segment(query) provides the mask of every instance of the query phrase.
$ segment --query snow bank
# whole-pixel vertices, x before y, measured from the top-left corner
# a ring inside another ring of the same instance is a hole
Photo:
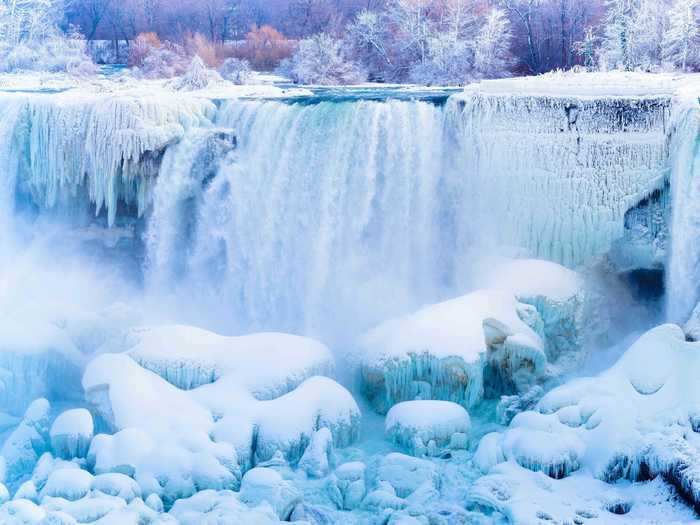
[[[661,475],[670,480],[689,501],[697,506],[700,501],[700,466],[697,461],[700,443],[696,438],[697,418],[700,405],[700,389],[693,373],[700,364],[700,343],[686,341],[683,331],[676,325],[662,325],[647,332],[635,342],[612,368],[597,377],[574,380],[548,393],[537,405],[537,411],[519,413],[501,438],[489,437],[480,444],[492,452],[480,451],[476,455],[496,462],[512,459],[530,470],[542,471],[554,478],[565,477],[578,468],[602,480],[630,479],[637,480]],[[488,460],[484,459],[480,463],[488,470]]]
[[[271,400],[257,400],[234,375],[187,391],[178,388],[139,364],[128,354],[103,354],[88,365],[83,378],[86,397],[105,425],[116,433],[95,435],[87,456],[88,463],[96,473],[118,472],[134,477],[146,494],[157,493],[168,506],[175,500],[205,489],[224,490],[238,488],[242,471],[281,452],[292,464],[299,461],[316,431],[325,427],[330,432],[334,446],[346,447],[359,437],[360,412],[350,393],[332,380],[321,376],[310,377],[284,395]]]
[[[449,400],[469,407],[481,400],[484,389],[484,371],[487,366],[504,377],[503,385],[513,385],[519,371],[528,371],[531,378],[543,374],[546,360],[542,340],[539,334],[541,319],[534,308],[519,302],[510,293],[482,290],[448,301],[426,307],[406,317],[388,321],[373,329],[362,337],[360,343],[363,391],[377,411],[386,412],[394,403],[418,398]]]

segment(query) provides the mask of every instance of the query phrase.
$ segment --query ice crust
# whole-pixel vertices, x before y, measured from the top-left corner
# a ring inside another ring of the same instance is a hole
[[[492,290],[481,290],[452,300],[426,307],[406,317],[387,321],[365,334],[360,341],[360,354],[363,391],[377,411],[384,413],[397,402],[419,399],[439,399],[458,403],[468,408],[478,403],[484,395],[484,371],[488,364],[504,375],[504,382],[513,381],[519,369],[527,369],[534,378],[543,374],[546,362],[541,331],[541,320],[534,307],[518,302],[511,293]]]

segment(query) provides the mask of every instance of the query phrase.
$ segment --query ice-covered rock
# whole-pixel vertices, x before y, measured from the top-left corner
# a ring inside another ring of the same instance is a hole
[[[364,335],[361,340],[361,366],[362,388],[376,410],[383,413],[397,402],[418,399],[436,399],[456,402],[466,407],[472,406],[481,400],[484,392],[485,376],[499,378],[506,389],[519,388],[544,374],[546,359],[542,339],[536,330],[541,322],[534,307],[519,302],[508,292],[481,290],[452,300],[426,307],[408,316],[385,322]]]
[[[170,515],[177,519],[180,525],[199,525],[205,523],[232,523],[250,525],[264,525],[281,523],[271,505],[264,504],[251,508],[241,501],[238,494],[230,491],[221,491],[205,490],[198,493],[189,498],[177,500],[170,511]]]
[[[358,508],[362,503],[367,491],[365,475],[366,473],[366,465],[361,462],[348,462],[339,466],[335,471],[335,475],[334,486],[337,487],[340,498],[337,503],[340,508],[347,510],[352,510]]]
[[[647,332],[634,343],[613,367],[596,377],[574,380],[549,392],[538,404],[536,410],[518,414],[502,437],[486,436],[477,453],[483,468],[504,459],[512,459],[530,470],[542,471],[555,478],[565,476],[580,467],[602,480],[630,479],[637,480],[661,475],[670,480],[686,498],[696,506],[700,500],[700,467],[696,459],[700,445],[693,424],[700,402],[700,391],[693,375],[700,363],[700,343],[686,341],[684,332],[676,325],[662,325]]]
[[[54,421],[51,427],[50,432],[51,447],[55,455],[64,459],[70,459],[76,457],[85,457],[88,451],[93,436],[94,426],[92,417],[89,411],[85,409],[72,409],[61,413]]]
[[[542,318],[545,349],[549,361],[554,362],[563,354],[579,352],[583,346],[584,314],[584,284],[582,276],[574,271],[553,262],[534,259],[517,259],[515,260],[494,260],[485,265],[489,268],[480,279],[480,285],[485,288],[502,290],[513,293],[519,302],[534,306]]]
[[[334,466],[335,462],[332,433],[328,428],[324,427],[314,432],[307,447],[298,463],[298,467],[302,469],[311,477],[319,478],[324,476]]]
[[[4,481],[12,486],[23,477],[31,473],[40,457],[49,447],[50,403],[45,399],[41,398],[33,401],[28,407],[22,420],[18,426],[7,438],[0,449],[0,456],[4,463]]]
[[[624,485],[611,485],[585,474],[578,473],[561,480],[552,479],[539,472],[533,472],[507,461],[495,467],[488,475],[476,480],[469,490],[467,506],[479,508],[486,513],[497,513],[503,516],[507,522],[522,525],[540,525],[544,523],[564,523],[602,525],[617,523],[633,525],[667,523],[689,525],[698,520],[692,511],[679,501],[671,487],[659,479],[644,484]]]
[[[93,479],[91,487],[92,490],[99,491],[106,495],[118,497],[124,500],[128,503],[136,498],[140,498],[142,494],[140,487],[132,478],[120,473],[115,472],[96,475]]]
[[[244,475],[241,485],[240,499],[250,506],[255,507],[266,501],[272,507],[281,520],[287,520],[296,505],[301,502],[302,496],[298,489],[290,482],[284,479],[277,471],[267,468],[253,468]]]
[[[73,501],[83,498],[91,489],[94,478],[89,472],[78,468],[73,469],[62,469],[54,470],[49,476],[41,492],[40,496],[42,500],[47,497],[61,498]]]
[[[66,332],[58,327],[43,321],[29,321],[23,318],[17,319],[10,318],[4,325],[4,329],[0,335],[0,408],[16,415],[22,414],[32,400],[42,397],[51,399],[64,398],[72,399],[80,388],[80,354]]]
[[[282,333],[261,333],[235,337],[226,337],[192,326],[175,325],[136,328],[126,332],[123,336],[110,342],[105,348],[111,351],[128,351],[129,355],[143,367],[156,373],[180,389],[191,389],[223,379],[233,381],[247,388],[257,399],[273,399],[294,389],[307,378],[316,375],[332,376],[334,372],[334,360],[329,348],[313,339]]]
[[[424,400],[417,400],[398,403],[389,410],[385,420],[385,435],[391,441],[407,449],[412,455],[424,455],[427,451],[427,446],[432,443],[432,447],[444,448],[449,446],[455,434],[467,434],[471,426],[469,414],[461,405],[446,401]]]
[[[386,483],[394,489],[398,497],[405,498],[425,484],[440,489],[440,479],[437,466],[429,461],[398,453],[391,453],[381,459],[377,468],[376,477],[377,484]]]

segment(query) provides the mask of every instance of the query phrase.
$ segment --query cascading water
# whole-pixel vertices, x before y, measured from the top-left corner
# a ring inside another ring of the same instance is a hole
[[[208,286],[213,304],[226,304],[237,325],[301,330],[317,334],[322,321],[340,320],[360,327],[440,295],[440,290],[451,286],[455,278],[448,249],[453,249],[458,229],[468,224],[468,210],[460,210],[461,216],[450,215],[459,196],[449,191],[453,174],[444,161],[445,123],[443,108],[426,102],[325,102],[309,105],[254,101],[226,103],[219,113],[217,124],[235,131],[239,144],[235,155],[223,163],[214,179],[198,186],[197,203],[187,209],[194,223],[190,247],[175,251],[174,239],[183,236],[171,212],[193,195],[176,191],[183,176],[191,183],[191,163],[181,163],[185,176],[166,158],[154,196],[154,211],[149,225],[151,281],[169,273],[163,267],[179,265],[185,270],[185,289],[201,292]],[[177,148],[189,148],[187,140]]]
[[[697,303],[700,289],[700,246],[698,242],[698,232],[700,232],[700,110],[696,107],[687,109],[679,119],[674,136],[674,145],[672,155],[673,166],[671,179],[672,197],[671,248],[667,278],[667,316],[671,322],[684,323]]]

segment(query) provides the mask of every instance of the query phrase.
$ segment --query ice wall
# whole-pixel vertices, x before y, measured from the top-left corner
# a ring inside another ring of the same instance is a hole
[[[263,329],[291,330],[321,336],[356,333],[382,320],[468,291],[479,285],[473,262],[480,256],[497,252],[549,259],[573,266],[610,251],[615,240],[624,238],[626,213],[667,183],[670,97],[514,95],[478,87],[450,99],[446,106],[422,100],[306,100],[302,102],[236,99],[216,101],[204,95],[172,93],[135,95],[114,93],[0,94],[0,133],[3,139],[4,199],[16,195],[42,210],[84,208],[113,225],[128,204],[143,218],[146,261],[137,260],[154,295],[170,294],[186,318],[229,333]]]
[[[613,241],[623,236],[625,212],[664,184],[667,177],[668,159],[667,141],[670,101],[668,96],[634,97],[604,97],[493,93],[478,86],[450,101],[456,122],[460,156],[456,163],[469,190],[464,193],[474,221],[478,221],[479,229],[496,246],[512,246],[530,256],[552,260],[570,266],[579,265],[591,257],[607,253]]]

